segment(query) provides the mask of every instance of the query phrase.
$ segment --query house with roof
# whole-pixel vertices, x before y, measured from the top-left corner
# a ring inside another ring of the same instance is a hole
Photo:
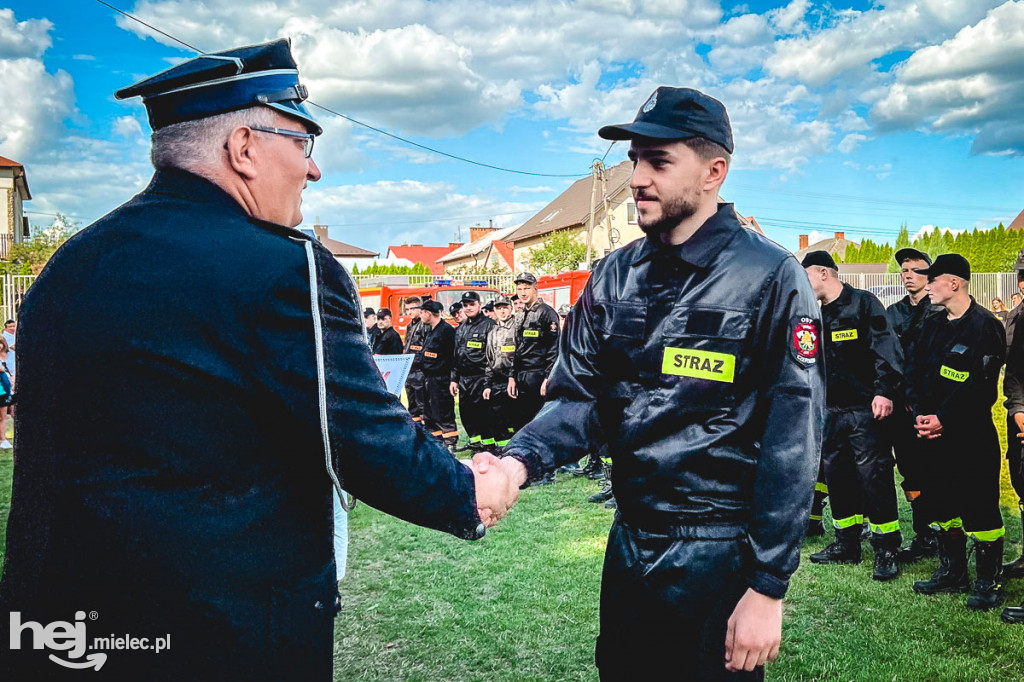
[[[392,260],[403,259],[408,261],[412,264],[420,263],[430,268],[430,274],[439,275],[444,272],[444,267],[438,260],[455,250],[463,246],[463,244],[454,242],[444,246],[403,245],[397,246],[389,246],[385,259]]]
[[[332,239],[328,235],[328,226],[319,224],[319,217],[311,230],[307,229],[300,230],[308,235],[316,238],[324,247],[328,249],[338,262],[351,271],[354,264],[362,267],[370,265],[379,258],[379,253]]]
[[[512,248],[505,240],[511,234],[518,229],[519,225],[503,228],[496,228],[491,225],[487,227],[475,226],[470,228],[470,242],[463,245],[438,259],[438,263],[444,268],[443,272],[449,272],[456,268],[465,268],[481,272],[501,269],[512,273],[514,269],[514,257]]]
[[[27,182],[27,176],[23,165],[10,159],[0,156],[0,212],[0,258],[6,258],[11,245],[20,243],[30,236],[29,222],[24,214],[23,203],[32,199]]]
[[[799,248],[795,253],[797,260],[802,260],[807,253],[813,251],[826,251],[834,257],[838,257],[844,260],[847,248],[851,246],[860,247],[860,243],[845,239],[845,232],[835,231],[834,237],[825,239],[818,241],[813,244],[809,244],[809,235],[799,235]]]
[[[1024,229],[1024,210],[1022,210],[1010,224],[1007,228],[1009,230],[1020,230]]]

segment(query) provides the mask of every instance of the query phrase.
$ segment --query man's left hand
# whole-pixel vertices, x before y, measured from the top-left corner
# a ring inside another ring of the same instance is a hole
[[[782,601],[768,597],[748,588],[734,610],[728,621],[725,648],[725,668],[731,672],[752,671],[777,657],[781,641]]]
[[[546,390],[548,381],[546,378],[542,383],[540,389],[540,395],[542,396],[546,396]]]
[[[893,404],[891,400],[882,396],[875,396],[871,404],[873,415],[876,420],[880,420],[885,418],[892,414],[893,408]]]
[[[921,415],[916,418],[915,428],[918,433],[918,437],[928,439],[934,439],[939,438],[942,434],[943,426],[937,415]]]

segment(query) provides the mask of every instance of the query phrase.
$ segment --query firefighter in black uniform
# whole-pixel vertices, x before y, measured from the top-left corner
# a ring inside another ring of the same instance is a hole
[[[453,454],[458,438],[454,401],[450,388],[450,378],[454,361],[455,329],[441,317],[443,309],[442,303],[429,299],[421,305],[421,319],[428,329],[423,345],[421,365],[424,377],[424,419],[427,430],[446,445]]]
[[[1007,458],[1011,484],[1018,495],[1022,521],[1024,521],[1024,457],[1021,452],[1024,448],[1024,333],[1014,334],[1007,356],[1003,388],[1007,413]],[[1024,554],[1021,558],[1003,565],[1003,577],[1009,579],[1024,578]],[[1024,604],[1018,607],[1007,607],[1002,614],[1003,620],[1010,623],[1024,624]]]
[[[372,347],[372,352],[377,355],[397,355],[403,353],[403,343],[400,335],[394,328],[392,324],[392,313],[390,309],[382,308],[376,312],[377,319],[377,323],[380,333],[375,340]]]
[[[364,322],[366,329],[367,342],[371,349],[372,349],[377,339],[381,334],[381,330],[377,324],[376,311],[372,308],[368,307],[363,311]]]
[[[415,421],[422,422],[424,410],[422,356],[423,342],[429,329],[421,320],[421,299],[415,296],[405,299],[405,314],[413,317],[406,328],[404,353],[415,355],[405,387],[409,411]]]
[[[927,507],[938,535],[940,563],[930,580],[914,582],[914,590],[923,594],[971,592],[966,555],[966,537],[974,539],[977,576],[967,607],[984,611],[1002,604],[1001,573],[1004,529],[999,506],[1000,447],[998,434],[992,419],[992,408],[997,397],[999,373],[1005,357],[1005,332],[1002,322],[969,295],[970,264],[959,254],[942,254],[929,268],[917,270],[930,280],[926,288],[933,303],[946,309],[946,314],[926,318],[908,357],[907,370],[908,400],[919,436],[928,447],[925,457],[929,463],[923,495],[929,498]]]
[[[487,367],[486,345],[488,333],[495,323],[482,313],[480,295],[475,291],[467,291],[461,297],[462,309],[465,314],[465,321],[456,329],[455,344],[455,356],[451,376],[450,393],[459,398],[459,412],[463,427],[469,438],[467,446],[462,449],[476,451],[482,448],[483,434],[487,428],[488,414],[488,404],[482,395],[487,384],[485,374]]]
[[[937,551],[937,539],[934,531],[930,526],[931,519],[926,507],[928,500],[922,496],[923,479],[928,466],[922,445],[916,431],[912,414],[907,409],[902,395],[895,403],[893,415],[887,419],[898,469],[903,478],[901,485],[912,512],[912,527],[916,535],[910,544],[898,552],[897,559],[899,563],[912,563],[935,555]],[[930,316],[946,314],[944,309],[931,303],[926,291],[927,277],[915,271],[931,266],[931,258],[924,252],[911,248],[902,248],[895,253],[894,258],[901,270],[901,278],[908,295],[887,307],[886,315],[901,344],[906,359],[925,319]]]
[[[875,557],[873,576],[874,580],[892,580],[899,574],[896,556],[902,541],[898,519],[898,508],[893,476],[894,462],[884,420],[890,416],[901,385],[902,353],[898,340],[889,325],[883,307],[875,296],[839,281],[837,265],[826,251],[811,251],[801,263],[821,304],[822,330],[826,362],[827,392],[827,413],[821,458],[832,507],[835,541],[821,551],[810,556],[812,562],[822,564],[861,563],[861,533],[865,515],[869,520]]]
[[[602,137],[632,140],[630,155],[635,164],[631,184],[644,237],[602,258],[566,321],[543,410],[510,441],[503,459],[492,461],[519,480],[536,481],[545,473],[609,444],[618,509],[608,541],[604,567],[596,660],[603,680],[679,679],[684,680],[763,679],[763,664],[776,656],[781,635],[781,600],[798,563],[819,453],[824,401],[824,379],[819,354],[819,309],[806,275],[789,252],[739,225],[733,204],[716,204],[733,145],[724,105],[696,90],[660,87],[643,106],[634,123],[602,128]],[[473,458],[482,466],[488,455]]]
[[[494,301],[496,324],[489,330],[486,346],[487,365],[485,372],[485,385],[483,396],[488,405],[487,430],[482,441],[484,448],[499,451],[507,444],[513,431],[512,401],[507,392],[508,384],[516,348],[516,332],[511,301],[503,296]]]

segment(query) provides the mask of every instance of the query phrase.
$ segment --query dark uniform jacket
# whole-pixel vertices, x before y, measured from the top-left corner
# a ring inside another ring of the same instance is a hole
[[[1004,375],[1003,390],[1005,397],[1005,407],[1010,418],[1019,413],[1024,413],[1024,334],[1015,336],[1010,346],[1006,358],[1006,370]]]
[[[421,368],[424,375],[434,377],[450,375],[454,362],[455,330],[449,323],[442,319],[431,331],[425,324],[428,329],[421,353]]]
[[[537,300],[531,308],[526,308],[516,322],[516,349],[514,359],[514,372],[542,370],[547,376],[553,367],[558,351],[557,346],[559,333],[560,321],[556,311],[542,300]]]
[[[615,464],[614,490],[623,521],[638,528],[695,525],[699,538],[719,524],[737,524],[749,540],[750,554],[743,568],[752,588],[771,597],[782,597],[799,559],[799,547],[806,528],[821,442],[824,398],[819,309],[805,272],[793,256],[772,242],[739,226],[731,204],[725,204],[684,244],[669,248],[643,238],[603,258],[565,322],[557,362],[548,382],[548,402],[533,421],[513,437],[505,452],[524,461],[532,480],[607,443]]]
[[[506,384],[511,374],[516,347],[516,332],[514,316],[510,316],[505,322],[497,322],[489,331],[486,345],[487,367],[485,372],[488,385]]]
[[[495,322],[481,312],[474,318],[467,317],[465,322],[456,329],[455,340],[455,355],[451,378],[451,382],[458,382],[460,377],[480,376],[484,374],[487,366],[486,347],[488,332],[495,326]]]
[[[431,329],[418,318],[408,324],[406,331],[405,346],[404,352],[416,354],[410,371],[421,371],[422,355],[423,343],[427,334]]]
[[[991,312],[976,303],[972,296],[970,308],[959,318],[951,321],[946,315],[929,317],[924,323],[917,341],[908,353],[906,373],[908,400],[915,416],[936,414],[944,428],[944,435],[956,434],[980,419],[991,421],[991,409],[997,397],[999,373],[1005,357],[1005,333],[1003,325]]]
[[[1009,311],[1009,314],[1005,321],[1005,325],[1007,340],[1007,347],[1009,348],[1012,343],[1017,323],[1019,320],[1024,309],[1024,301]]]
[[[170,649],[161,653],[113,651],[95,679],[184,679],[330,680],[337,588],[333,546],[333,478],[365,503],[415,523],[472,539],[482,534],[471,472],[416,426],[397,398],[389,393],[367,347],[358,293],[352,279],[320,244],[294,229],[248,217],[236,200],[205,179],[180,170],[160,170],[142,193],[66,242],[45,267],[20,308],[17,447],[0,601],[0,631],[7,630],[9,611],[21,611],[23,621],[73,621],[77,609],[99,614],[88,635],[172,636]],[[0,633],[4,679],[54,679],[63,669],[46,659],[46,651],[8,652],[8,633]],[[10,667],[34,652],[46,673],[19,677]],[[323,354],[318,358],[314,317],[319,317]],[[308,255],[313,254],[316,291],[311,291]]]
[[[381,337],[382,331],[376,324],[371,327],[367,328],[366,332],[367,336],[368,344],[372,349],[374,347],[380,337]]]
[[[403,353],[403,343],[400,334],[393,327],[389,327],[378,335],[372,346],[372,353],[380,355],[397,355]]]
[[[898,399],[901,388],[902,349],[896,336],[890,327],[883,307],[874,295],[844,283],[839,297],[821,308],[826,364],[827,388],[826,392],[827,404],[831,407],[869,407],[875,395],[892,400]]]
[[[916,339],[924,320],[933,315],[945,315],[945,308],[931,304],[930,299],[926,296],[916,305],[912,305],[909,294],[902,299],[890,305],[886,310],[886,316],[893,331],[899,338],[905,357],[908,349]]]

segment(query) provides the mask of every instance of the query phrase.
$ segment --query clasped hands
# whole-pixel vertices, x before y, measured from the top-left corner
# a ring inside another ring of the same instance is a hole
[[[474,473],[477,507],[481,520],[489,529],[505,516],[518,499],[520,486],[526,481],[527,473],[523,464],[514,458],[499,458],[488,452],[481,452],[474,455],[471,464],[466,464]]]

